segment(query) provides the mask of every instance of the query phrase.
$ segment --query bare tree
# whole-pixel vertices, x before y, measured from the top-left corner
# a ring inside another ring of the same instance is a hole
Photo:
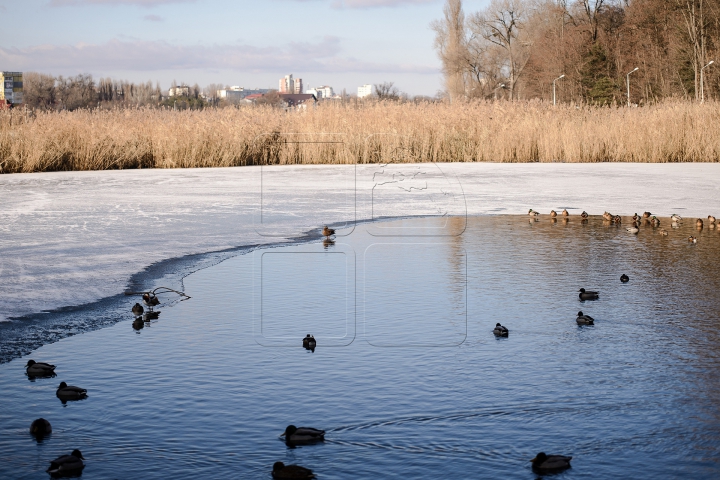
[[[530,11],[523,5],[522,0],[492,0],[489,6],[484,10],[472,15],[468,22],[471,32],[478,38],[482,38],[488,43],[503,51],[505,56],[505,68],[508,78],[507,82],[511,100],[516,97],[516,88],[517,82],[530,57],[531,49],[533,43],[528,31],[528,18]]]
[[[33,72],[26,72],[23,77],[24,102],[29,108],[50,109],[54,108],[56,99],[55,80],[54,76]]]
[[[445,80],[445,85],[451,100],[451,102],[466,96],[465,74],[466,74],[467,55],[465,37],[465,17],[462,6],[462,0],[447,0],[443,9],[444,19],[432,22],[430,27],[436,32],[435,43],[435,48],[442,63]]]
[[[384,83],[374,85],[375,91],[378,98],[382,100],[397,100],[400,98],[401,94],[397,87],[394,87],[394,82],[382,82]]]

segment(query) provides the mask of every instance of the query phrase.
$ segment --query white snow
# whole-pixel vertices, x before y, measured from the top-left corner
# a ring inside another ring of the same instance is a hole
[[[381,216],[447,214],[454,215],[525,214],[530,207],[543,213],[567,208],[571,214],[609,212],[628,215],[646,210],[663,217],[675,212],[687,217],[720,216],[720,164],[455,164],[407,164],[347,166],[286,166],[262,168],[262,218],[259,214],[261,167],[44,173],[0,175],[0,320],[68,305],[79,305],[123,292],[131,275],[160,260],[248,244],[275,242],[327,223],[349,222]],[[380,228],[366,223],[355,228]]]

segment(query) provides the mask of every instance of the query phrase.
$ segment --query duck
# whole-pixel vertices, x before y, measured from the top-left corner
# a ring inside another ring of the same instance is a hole
[[[638,222],[633,222],[632,226],[628,227],[626,227],[626,229],[629,233],[636,234],[639,232],[639,227],[637,223]]]
[[[606,211],[603,214],[603,219],[607,221],[611,221],[613,217],[614,216],[610,213]]]
[[[647,211],[643,213],[642,217],[645,219],[646,219],[650,218],[652,214],[649,212]]]
[[[30,358],[26,365],[26,372],[28,376],[35,377],[49,377],[55,375],[54,371],[57,366],[42,362],[36,362]]]
[[[697,238],[693,236],[689,236],[688,238],[688,242],[694,244],[698,243],[697,242]]]
[[[562,216],[566,217],[569,216],[569,212],[565,209],[563,209],[562,214]]]
[[[584,210],[581,214],[581,218],[586,219],[589,217],[588,213],[585,211]]]
[[[587,291],[583,288],[579,289],[579,298],[582,300],[595,300],[599,298],[599,292],[595,291]]]
[[[81,472],[85,465],[83,462],[84,458],[80,450],[76,449],[69,455],[61,456],[50,462],[50,466],[46,471],[52,475],[60,476],[69,475],[73,475]]]
[[[534,209],[529,209],[528,214],[531,217],[535,217],[539,215],[539,213],[538,212],[533,210]]]
[[[588,315],[584,315],[582,311],[579,311],[577,316],[576,321],[578,325],[594,325],[594,318]]]
[[[672,214],[671,217],[672,222],[678,223],[682,222],[682,218],[681,216],[676,214]]]
[[[494,335],[500,337],[508,337],[509,333],[509,330],[505,327],[503,326],[499,323],[497,323],[493,331]]]
[[[573,457],[558,455],[548,455],[543,452],[540,452],[531,460],[533,472],[542,474],[559,472],[567,469],[571,467],[570,462]]]
[[[325,225],[322,231],[322,235],[329,239],[329,237],[335,234],[335,229],[331,229],[326,226]]]
[[[52,428],[50,422],[43,418],[38,418],[31,423],[30,429],[30,433],[37,438],[41,438],[52,433]]]
[[[272,477],[276,479],[299,480],[303,480],[317,478],[310,469],[297,465],[286,465],[282,462],[274,462],[272,473]]]
[[[650,221],[651,221],[651,224],[655,227],[660,226],[660,220],[655,216],[653,216]]]
[[[68,386],[65,382],[61,382],[56,392],[57,397],[63,400],[78,400],[83,399],[87,397],[87,390],[79,387],[73,386]]]
[[[699,218],[696,221],[696,227],[702,228],[703,226],[703,220]]]
[[[288,425],[281,437],[285,437],[285,442],[293,444],[309,444],[324,441],[325,432],[326,431],[308,427],[296,427],[293,425]]]
[[[620,216],[619,215],[615,215],[613,218],[613,222],[617,224],[621,224],[622,222],[622,220]]]
[[[303,338],[303,347],[306,349],[315,351],[314,350],[316,347],[316,341],[312,335],[308,334],[307,335],[307,336]]]
[[[641,217],[636,213],[635,213],[632,218],[634,222],[639,222],[641,219]]]
[[[148,307],[151,312],[153,311],[153,307],[158,305],[161,303],[160,302],[157,296],[153,293],[146,292],[142,297],[144,304]]]
[[[557,217],[557,213],[553,210],[551,210],[550,215],[553,218]]]
[[[629,282],[629,278],[626,274],[622,274],[620,277],[620,281],[623,283],[625,283]]]
[[[707,220],[709,224],[715,224],[716,222],[716,218],[714,216],[710,215],[709,215]]]
[[[132,312],[134,316],[138,317],[143,315],[144,311],[144,308],[138,303],[136,303],[132,308]]]
[[[668,233],[665,229],[661,229],[659,232],[660,235],[663,236],[667,236],[668,234]]]

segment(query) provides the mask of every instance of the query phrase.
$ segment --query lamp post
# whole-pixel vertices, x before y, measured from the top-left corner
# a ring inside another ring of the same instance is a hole
[[[701,68],[700,82],[701,90],[701,103],[704,103],[704,69],[708,67],[714,63],[712,59],[708,64]]]
[[[565,77],[565,75],[564,74],[553,80],[552,84],[553,88],[553,104],[555,107],[556,103],[556,93],[555,82]]]
[[[628,73],[626,77],[628,79],[626,80],[627,86],[627,106],[629,107],[631,106],[630,97],[630,93],[629,78],[630,74],[635,72],[635,71],[639,70],[639,67],[636,67],[635,69]]]

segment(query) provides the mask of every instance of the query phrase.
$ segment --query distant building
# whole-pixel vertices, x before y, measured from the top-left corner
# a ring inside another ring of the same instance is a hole
[[[184,96],[189,97],[190,95],[190,87],[186,85],[183,85],[179,86],[173,87],[169,89],[168,94],[169,97],[178,96]]]
[[[18,105],[23,103],[23,76],[22,72],[14,72],[7,71],[3,72],[0,72],[0,104]]]
[[[226,99],[230,101],[238,101],[245,97],[246,93],[244,92],[244,88],[239,86],[232,86],[232,87],[225,89],[217,91],[217,97],[221,99]]]
[[[326,98],[331,98],[335,97],[335,95],[332,87],[328,86],[320,86],[315,88],[307,89],[304,93],[315,95],[318,99],[323,98],[328,99]]]
[[[293,75],[289,74],[279,80],[279,93],[294,94],[303,94],[303,83],[301,78],[293,79]]]
[[[373,88],[372,84],[366,84],[358,88],[358,98],[363,98],[369,96],[371,96],[373,92]]]
[[[317,96],[310,94],[290,94],[282,93],[279,95],[286,108],[304,108],[308,105],[315,105],[317,101]]]

